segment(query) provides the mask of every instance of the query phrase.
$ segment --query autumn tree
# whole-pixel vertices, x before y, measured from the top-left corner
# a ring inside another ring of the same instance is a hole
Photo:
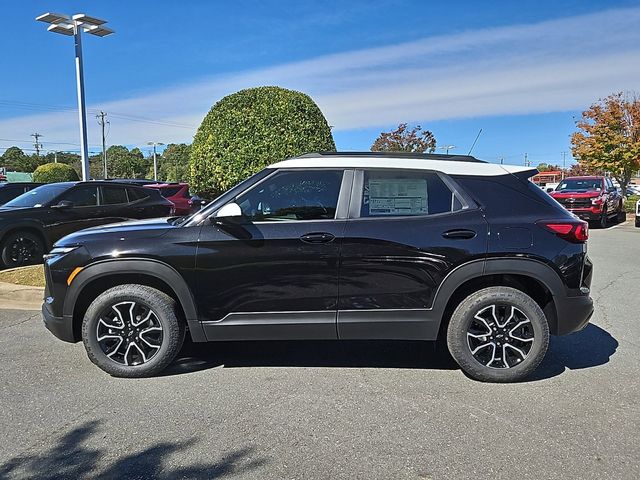
[[[640,167],[640,99],[633,93],[617,93],[600,100],[582,113],[581,119],[576,122],[578,130],[571,136],[572,150],[574,156],[582,166],[589,170],[598,170],[611,173],[619,183],[624,192],[632,176]]]
[[[435,150],[436,142],[433,133],[427,130],[423,130],[419,125],[408,131],[408,125],[405,123],[401,123],[396,130],[389,132],[382,132],[371,147],[370,151],[387,152],[403,152],[426,153],[431,153]]]

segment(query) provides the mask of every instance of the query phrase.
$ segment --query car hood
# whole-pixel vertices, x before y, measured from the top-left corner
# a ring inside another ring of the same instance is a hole
[[[33,212],[41,211],[43,207],[10,207],[0,206],[0,218],[4,217],[13,216],[22,216],[27,215]]]
[[[603,192],[591,191],[583,192],[566,190],[568,191],[556,192],[551,192],[551,196],[554,198],[593,198],[601,196]]]
[[[179,227],[174,225],[173,221],[177,217],[165,217],[163,218],[158,218],[120,222],[88,228],[71,234],[56,242],[56,246],[61,246],[82,244],[86,241],[96,240],[98,236],[100,240],[124,240],[136,238],[155,238],[163,235],[171,230]]]

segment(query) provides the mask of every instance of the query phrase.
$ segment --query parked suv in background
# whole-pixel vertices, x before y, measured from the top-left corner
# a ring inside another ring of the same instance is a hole
[[[189,192],[189,183],[157,183],[155,184],[148,184],[144,186],[147,188],[152,188],[158,190],[162,196],[172,202],[175,207],[175,215],[188,215],[194,212],[196,209],[193,204],[192,197]]]
[[[622,222],[626,220],[626,214],[624,206],[624,198],[608,177],[600,176],[581,176],[564,178],[550,195],[568,210],[583,220],[596,223],[602,228],[606,228],[609,218],[617,221]]]
[[[447,155],[357,154],[310,154],[274,164],[228,191],[188,219],[135,222],[74,233],[58,242],[46,259],[45,324],[56,337],[69,342],[83,341],[90,360],[114,376],[139,377],[157,374],[170,364],[181,348],[186,331],[194,342],[234,340],[376,339],[446,341],[451,354],[465,372],[476,379],[503,382],[520,380],[533,372],[547,352],[549,334],[565,335],[585,327],[594,309],[589,292],[593,267],[586,254],[587,224],[575,218],[529,180],[536,169],[481,162],[472,157]]]
[[[25,182],[18,182],[6,183],[2,182],[4,183],[0,183],[0,206],[5,204],[11,200],[36,187],[42,185],[41,183]]]
[[[42,185],[15,198],[0,208],[0,267],[15,267],[42,262],[42,257],[55,241],[68,234],[84,228],[127,220],[167,216],[171,214],[173,205],[154,191],[137,186],[106,182],[92,181],[90,182],[65,182]]]

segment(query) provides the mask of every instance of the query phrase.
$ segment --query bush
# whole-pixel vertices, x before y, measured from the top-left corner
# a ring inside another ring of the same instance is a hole
[[[195,136],[190,155],[190,166],[191,184],[197,194],[207,198],[213,198],[271,163],[302,154],[317,151],[335,151],[335,144],[328,124],[320,109],[309,96],[302,93],[277,87],[259,87],[240,91],[224,98],[214,105],[204,119]]]
[[[635,213],[636,203],[640,198],[640,196],[636,195],[631,195],[626,198],[625,205],[625,209],[627,213]]]
[[[40,166],[33,172],[33,181],[40,183],[49,183],[71,181],[78,181],[79,177],[74,168],[69,165],[62,163],[49,163]]]

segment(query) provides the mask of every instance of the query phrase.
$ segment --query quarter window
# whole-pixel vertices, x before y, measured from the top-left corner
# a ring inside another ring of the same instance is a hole
[[[412,216],[429,215],[455,211],[464,208],[461,201],[436,173],[417,171],[364,171],[364,182],[360,217]]]
[[[339,170],[319,170],[315,171],[283,171],[272,176],[235,200],[240,207],[244,216],[253,221],[322,220],[334,218],[336,211],[343,172]]]

